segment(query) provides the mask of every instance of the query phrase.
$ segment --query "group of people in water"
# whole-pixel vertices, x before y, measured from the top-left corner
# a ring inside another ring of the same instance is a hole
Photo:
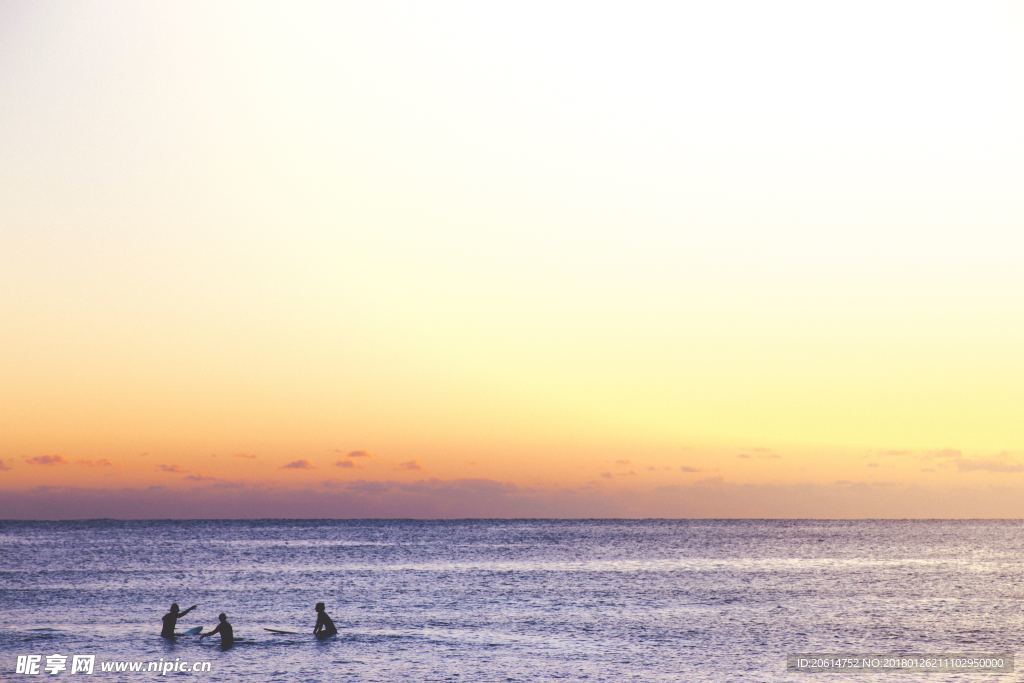
[[[312,634],[319,639],[324,639],[336,635],[338,632],[332,619],[327,613],[323,602],[319,602],[314,606],[318,617]],[[172,603],[169,612],[162,617],[163,624],[161,636],[165,638],[174,638],[177,620],[195,609],[197,604],[181,611],[177,603]],[[221,648],[227,648],[234,644],[233,626],[229,623],[225,612],[218,615],[219,624],[209,632],[199,634],[201,639],[219,633]]]

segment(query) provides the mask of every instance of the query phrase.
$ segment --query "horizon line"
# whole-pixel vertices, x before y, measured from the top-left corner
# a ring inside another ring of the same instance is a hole
[[[315,522],[437,522],[442,523],[461,522],[694,522],[920,522],[980,521],[991,522],[1024,522],[1024,517],[699,517],[689,517],[177,517],[173,518],[165,517],[152,518],[128,517],[0,518],[0,524],[10,523],[97,522],[267,522],[292,521]]]

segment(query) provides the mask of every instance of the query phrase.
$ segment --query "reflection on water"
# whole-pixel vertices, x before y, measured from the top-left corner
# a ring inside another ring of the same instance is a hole
[[[0,679],[12,676],[16,654],[95,653],[99,659],[210,658],[215,664],[211,680],[422,680],[460,677],[472,680],[594,679],[599,680],[806,680],[784,672],[786,653],[849,651],[871,652],[1014,651],[1022,624],[1024,525],[1018,522],[736,522],[614,521],[320,522],[270,521],[262,522],[158,522],[0,523]],[[172,600],[201,606],[178,625],[214,627],[219,611],[227,611],[240,643],[221,653],[214,640],[165,643],[158,637],[160,618]],[[314,602],[324,600],[343,637],[323,644],[312,640]],[[264,627],[298,631],[299,635],[269,634]]]

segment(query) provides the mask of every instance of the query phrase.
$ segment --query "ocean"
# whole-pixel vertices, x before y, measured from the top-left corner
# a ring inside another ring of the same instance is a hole
[[[305,681],[535,681],[539,680],[650,681],[1024,680],[1024,674],[814,674],[786,671],[787,656],[800,653],[1014,653],[1024,633],[1024,521],[676,521],[672,520],[372,521],[142,521],[0,522],[0,680],[33,680],[18,672],[18,657],[39,656],[41,671],[50,655],[94,656],[94,680]],[[198,608],[179,621],[178,629],[216,626],[218,613],[226,612],[239,643],[223,652],[214,641],[185,636],[171,641],[160,638],[161,619],[172,601]],[[117,662],[209,663],[209,673],[103,673],[101,664]],[[317,601],[324,601],[341,634],[320,642],[312,637]],[[66,669],[58,678],[87,678]],[[296,635],[269,633],[266,628],[296,631]]]

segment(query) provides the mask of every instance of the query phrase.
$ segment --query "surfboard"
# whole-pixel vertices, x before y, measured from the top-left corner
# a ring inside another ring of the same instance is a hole
[[[297,635],[302,635],[301,633],[293,631],[268,628],[263,629],[269,632],[278,634]]]
[[[187,636],[195,635],[199,635],[202,631],[202,626],[197,626],[180,633],[175,634],[180,636],[189,635]]]

